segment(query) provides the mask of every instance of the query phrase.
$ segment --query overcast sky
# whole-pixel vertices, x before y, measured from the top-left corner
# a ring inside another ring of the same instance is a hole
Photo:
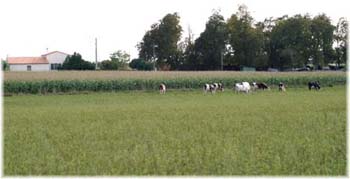
[[[252,0],[156,0],[87,0],[83,1],[71,0],[0,0],[0,58],[4,59],[8,56],[39,56],[46,53],[47,47],[49,51],[57,50],[71,54],[75,51],[80,53],[85,60],[94,61],[95,57],[94,46],[94,38],[98,37],[98,57],[100,61],[108,58],[110,53],[117,50],[123,50],[130,54],[132,58],[136,58],[138,54],[136,46],[150,26],[158,21],[168,13],[178,12],[181,18],[181,24],[184,30],[183,36],[187,35],[189,25],[196,39],[204,29],[205,24],[214,9],[221,9],[221,13],[226,19],[236,12],[239,4],[246,4],[255,21],[262,21],[268,17],[279,17],[286,15],[304,14],[308,13],[312,16],[324,13],[332,19],[333,24],[337,24],[339,17],[348,17],[349,0]]]

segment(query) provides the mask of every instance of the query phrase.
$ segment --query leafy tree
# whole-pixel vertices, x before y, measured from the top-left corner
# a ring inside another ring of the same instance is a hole
[[[151,26],[151,30],[147,31],[144,36],[142,40],[137,46],[137,47],[139,51],[139,58],[145,59],[147,61],[153,61],[154,58],[155,60],[155,47],[158,46],[157,38],[158,34],[158,26],[160,26],[156,23]]]
[[[124,69],[124,70],[128,68],[128,63],[130,59],[130,55],[128,54],[124,51],[119,50],[115,52],[114,51],[111,55],[110,53],[110,58],[111,59],[102,61],[99,65],[101,70],[117,70]]]
[[[129,64],[129,66],[133,69],[142,70],[149,71],[154,70],[153,65],[154,67],[153,63],[150,62],[140,58],[136,59],[133,59]]]
[[[194,35],[191,30],[189,26],[188,29],[188,35],[185,39],[180,49],[182,52],[183,65],[181,67],[182,70],[197,70],[197,67],[199,67],[199,61],[196,57],[195,48]]]
[[[233,55],[229,56],[228,63],[231,65],[238,66],[236,65],[243,66],[259,66],[261,67],[266,66],[267,62],[266,57],[264,58],[262,57],[263,53],[263,32],[261,28],[257,28],[253,27],[253,19],[247,9],[246,5],[240,5],[237,13],[232,15],[227,21],[228,30],[229,38],[229,43],[232,49]]]
[[[181,37],[182,28],[179,24],[180,18],[176,12],[172,14],[168,14],[160,20],[160,22],[152,25],[151,30],[147,31],[143,38],[142,42],[138,43],[139,54],[139,58],[143,58],[147,61],[152,61],[157,58],[156,63],[157,67],[161,68],[167,68],[168,65],[172,69],[177,69],[179,53],[178,47],[178,43]]]
[[[262,40],[262,44],[260,47],[259,55],[257,60],[255,64],[256,64],[257,71],[258,70],[267,70],[268,67],[273,67],[271,60],[271,59],[275,58],[273,56],[273,51],[274,47],[271,42],[271,33],[275,25],[275,20],[271,17],[269,18],[265,18],[264,22],[259,22],[255,24],[257,31],[259,34],[260,40]]]
[[[124,70],[128,68],[128,64],[130,60],[130,55],[124,51],[119,50],[115,52],[113,52],[110,56],[110,58],[113,63],[117,65],[117,69],[124,69]]]
[[[348,23],[346,19],[342,17],[343,18],[340,18],[337,24],[334,36],[334,39],[336,43],[335,51],[336,51],[335,57],[335,61],[338,65],[342,63],[346,63],[347,55],[347,48],[348,40],[347,42],[348,36]]]
[[[95,68],[95,67],[94,63],[89,62],[82,59],[82,56],[78,53],[74,52],[74,54],[72,55],[68,55],[65,60],[62,66],[62,69],[67,70],[94,70]]]
[[[271,32],[271,47],[270,62],[271,66],[276,67],[281,69],[301,67],[306,65],[308,62],[308,60],[311,56],[311,47],[310,49],[312,43],[311,38],[311,33],[310,26],[311,20],[308,15],[303,16],[299,15],[295,15],[294,17],[288,18],[287,16],[283,16],[283,18],[280,18],[275,21],[276,25]]]
[[[221,60],[223,53],[225,53],[227,37],[227,29],[225,21],[223,16],[219,14],[219,11],[215,11],[212,16],[210,16],[205,29],[195,41],[194,47],[189,46],[194,49],[194,54],[191,54],[197,62],[196,65],[198,65],[197,70],[221,70]]]
[[[322,14],[317,16],[312,19],[310,24],[311,36],[311,56],[313,60],[313,64],[317,67],[319,67],[323,66],[328,63],[333,61],[334,51],[332,47],[333,43],[333,33],[335,29],[335,27],[331,24],[331,20],[324,14]]]
[[[1,60],[2,64],[2,69],[3,71],[8,70],[9,66],[7,62],[5,60]]]
[[[118,70],[118,64],[110,60],[103,60],[103,61],[99,63],[99,66],[101,70]]]

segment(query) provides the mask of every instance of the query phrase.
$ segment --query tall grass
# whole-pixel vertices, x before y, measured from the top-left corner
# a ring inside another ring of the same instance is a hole
[[[227,91],[213,95],[195,91],[184,92],[177,90],[160,95],[156,92],[144,92],[96,93],[88,95],[49,95],[45,96],[27,95],[4,98],[4,176],[45,175],[82,175],[86,176],[103,175],[193,175],[250,175],[337,176],[346,176],[346,91],[344,85],[315,91],[310,91],[303,89],[291,89],[286,93],[280,93],[273,90],[247,94],[237,94]]]

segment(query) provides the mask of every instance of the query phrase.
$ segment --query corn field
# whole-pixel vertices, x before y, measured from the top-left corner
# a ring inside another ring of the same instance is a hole
[[[264,82],[272,86],[276,86],[279,82],[283,82],[289,87],[303,87],[310,81],[319,81],[321,86],[342,85],[346,84],[346,72],[300,72],[294,73],[290,72],[284,73],[258,72],[100,72],[88,72],[66,71],[64,72],[8,72],[4,74],[4,92],[11,94],[25,93],[34,94],[59,93],[90,91],[112,91],[135,90],[154,90],[158,89],[160,83],[164,83],[168,89],[200,89],[206,83],[210,83],[219,82],[223,84],[225,88],[232,88],[234,83],[245,81],[251,82],[255,81]]]

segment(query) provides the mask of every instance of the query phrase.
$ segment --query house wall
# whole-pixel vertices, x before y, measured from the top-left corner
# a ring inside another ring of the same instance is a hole
[[[14,64],[9,64],[10,70],[11,71],[27,71],[27,66],[30,65],[31,67],[31,71],[49,71],[50,69],[50,65],[48,64],[20,64],[12,65]]]
[[[55,52],[57,53],[54,53],[47,55],[46,56],[47,59],[50,64],[63,64],[64,60],[66,59],[67,55],[59,52]]]

